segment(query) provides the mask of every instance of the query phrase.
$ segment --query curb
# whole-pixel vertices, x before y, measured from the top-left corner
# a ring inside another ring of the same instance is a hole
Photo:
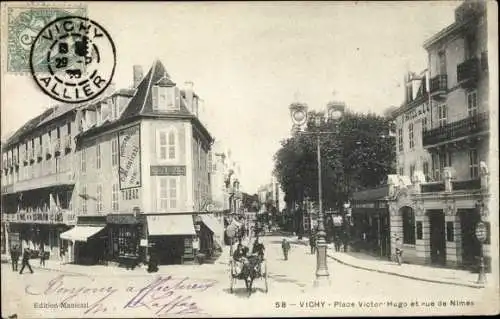
[[[337,262],[354,268],[375,272],[401,277],[409,279],[421,281],[441,284],[445,284],[479,289],[485,287],[484,285],[453,282],[438,280],[406,275],[394,272],[387,271],[376,269],[355,265],[344,261],[331,255],[326,255]]]

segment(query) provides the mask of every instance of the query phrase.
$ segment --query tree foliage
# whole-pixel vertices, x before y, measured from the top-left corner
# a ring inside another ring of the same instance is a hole
[[[388,174],[394,173],[395,147],[393,138],[388,136],[391,123],[387,118],[371,114],[363,114],[346,112],[339,122],[325,122],[316,127],[312,119],[317,113],[310,112],[309,121],[306,126],[305,133],[296,133],[291,137],[281,142],[281,147],[274,156],[275,165],[274,173],[282,187],[288,207],[294,202],[302,202],[304,198],[308,197],[314,201],[318,201],[318,181],[317,152],[318,134],[307,134],[318,130],[329,134],[319,134],[319,142],[321,146],[321,158],[323,202],[324,208],[340,208],[348,199],[354,191],[366,188],[375,187],[385,182]]]

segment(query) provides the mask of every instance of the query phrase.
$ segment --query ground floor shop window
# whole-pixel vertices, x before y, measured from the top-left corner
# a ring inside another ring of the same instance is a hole
[[[113,227],[111,236],[112,240],[112,246],[111,248],[113,257],[117,257],[127,255],[139,255],[139,236],[138,227],[135,225],[121,225]]]

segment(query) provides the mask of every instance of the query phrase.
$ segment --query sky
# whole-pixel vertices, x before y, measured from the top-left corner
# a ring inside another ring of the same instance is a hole
[[[401,104],[403,97],[403,76],[407,69],[418,72],[426,68],[427,55],[422,45],[425,40],[453,22],[455,8],[460,4],[456,1],[416,2],[285,2],[131,3],[88,3],[88,16],[106,29],[114,41],[117,51],[117,64],[113,81],[117,88],[128,87],[132,84],[132,65],[142,65],[146,74],[155,59],[160,59],[175,82],[181,87],[185,81],[192,81],[196,92],[204,101],[209,116],[207,126],[214,137],[228,149],[241,168],[240,182],[242,190],[253,194],[261,184],[270,183],[273,166],[273,156],[280,146],[280,141],[290,136],[291,124],[288,106],[297,99],[308,104],[310,109],[322,110],[330,100],[343,100],[349,110],[366,113],[373,112],[380,114],[388,107]],[[2,68],[4,74],[2,83],[1,128],[2,137],[16,129],[49,106],[59,104],[41,92],[29,74],[21,75],[5,74]],[[6,59],[2,46],[2,63]]]

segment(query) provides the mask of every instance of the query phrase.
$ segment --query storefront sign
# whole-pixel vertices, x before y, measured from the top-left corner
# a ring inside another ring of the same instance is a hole
[[[186,174],[186,167],[183,165],[158,165],[154,166],[150,166],[150,175],[153,176],[185,176]]]
[[[135,216],[131,215],[124,215],[112,214],[106,216],[106,221],[107,223],[118,224],[135,224],[139,222],[137,218]]]
[[[140,126],[136,125],[119,132],[119,167],[120,189],[124,189],[141,186],[140,159]]]
[[[354,207],[359,208],[375,208],[375,203],[356,203],[355,202]]]

